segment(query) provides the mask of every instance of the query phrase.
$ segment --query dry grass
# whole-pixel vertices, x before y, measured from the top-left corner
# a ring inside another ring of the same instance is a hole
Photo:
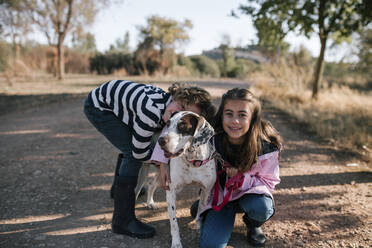
[[[364,158],[368,161],[372,160],[372,99],[372,91],[367,91],[363,92],[354,90],[347,86],[338,86],[335,84],[329,88],[324,87],[321,90],[317,101],[311,98],[311,90],[307,87],[311,79],[311,71],[304,73],[295,68],[291,69],[287,67],[283,68],[276,66],[272,66],[264,72],[258,73],[252,76],[255,83],[254,92],[263,98],[271,102],[277,107],[293,116],[301,122],[308,123],[313,130],[333,144],[350,148],[358,151],[364,154]]]

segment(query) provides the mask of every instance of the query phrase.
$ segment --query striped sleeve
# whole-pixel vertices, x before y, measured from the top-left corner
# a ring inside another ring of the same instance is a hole
[[[133,123],[133,135],[132,139],[133,149],[133,157],[140,160],[148,160],[151,155],[151,139],[155,132],[161,117],[161,113],[159,109],[152,102],[148,95],[143,92],[143,89],[136,89],[137,92],[134,92],[134,98],[129,102],[133,105],[130,106],[136,114]],[[142,94],[139,93],[142,92]]]

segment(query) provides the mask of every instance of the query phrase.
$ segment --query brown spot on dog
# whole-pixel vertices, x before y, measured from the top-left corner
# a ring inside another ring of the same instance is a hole
[[[195,132],[197,126],[198,120],[197,116],[190,114],[188,114],[182,117],[177,125],[177,131],[182,135],[188,135],[193,136]]]

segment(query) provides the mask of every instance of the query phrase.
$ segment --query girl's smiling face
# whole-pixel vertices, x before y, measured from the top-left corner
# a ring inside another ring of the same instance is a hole
[[[232,144],[242,144],[244,141],[244,136],[249,130],[252,113],[251,106],[248,101],[240,100],[226,100],[223,110],[222,124],[224,131],[227,133],[229,142]]]

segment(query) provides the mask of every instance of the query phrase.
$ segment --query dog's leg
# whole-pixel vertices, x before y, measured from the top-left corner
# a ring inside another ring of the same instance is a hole
[[[138,181],[135,190],[136,201],[146,181],[146,179],[148,176],[149,170],[149,166],[151,165],[145,164],[143,163],[141,167],[139,172]]]
[[[206,187],[207,188],[202,187],[200,193],[200,198],[198,208],[197,216],[199,216],[202,210],[207,206],[209,199],[210,193],[214,185],[214,184],[211,183],[211,184]],[[201,226],[201,222],[199,221],[197,221],[197,227],[199,230]]]
[[[177,222],[176,211],[176,190],[174,186],[173,188],[171,183],[170,188],[171,189],[166,191],[166,198],[168,205],[168,211],[170,223],[171,232],[172,240],[172,248],[182,248],[182,246],[179,231],[179,227]]]
[[[147,198],[147,207],[151,209],[157,209],[157,206],[155,202],[154,201],[153,196],[156,189],[159,185],[159,174],[156,174],[153,178],[149,179],[151,178],[147,179],[149,180],[147,184],[148,185]]]

